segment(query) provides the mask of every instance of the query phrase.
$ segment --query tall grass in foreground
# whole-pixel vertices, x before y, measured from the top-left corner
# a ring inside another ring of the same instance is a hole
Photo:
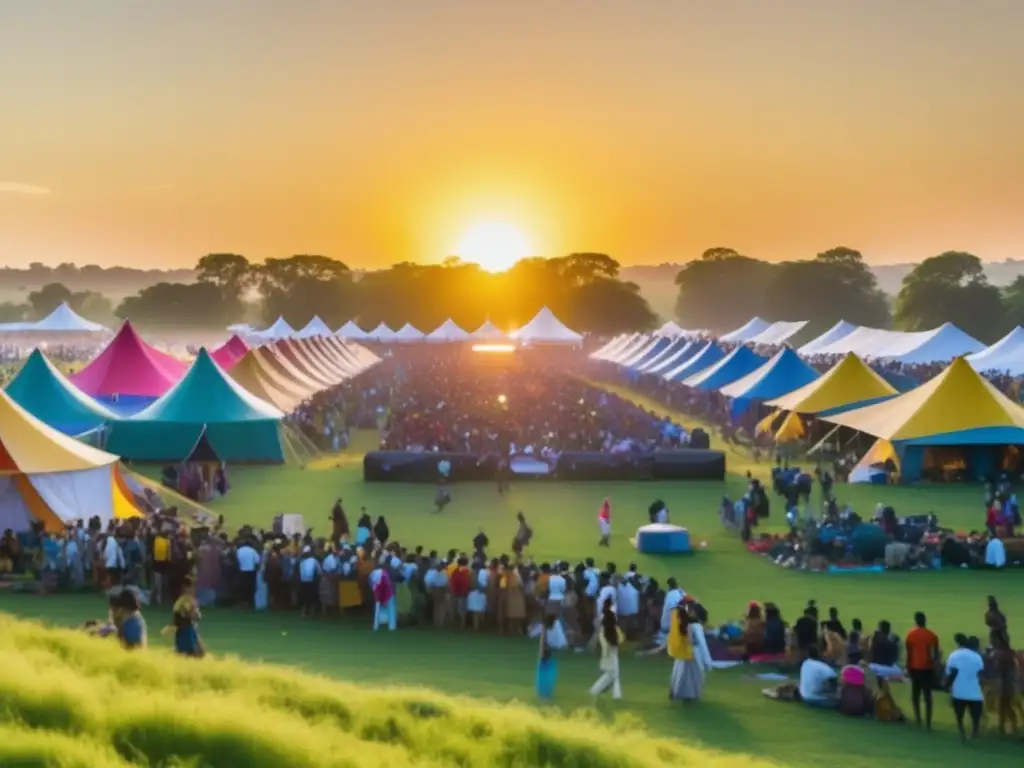
[[[608,724],[595,715],[569,717],[524,706],[491,704],[414,689],[376,689],[337,682],[282,667],[248,664],[232,659],[186,660],[161,650],[127,653],[114,643],[66,630],[55,630],[0,614],[0,765],[7,767],[116,768],[137,765],[189,768],[296,768],[328,766],[399,768],[403,766],[490,766],[512,768],[644,768],[656,766],[757,767],[767,765],[748,757],[718,755],[654,736],[626,718]],[[396,658],[396,664],[416,664],[416,658]]]

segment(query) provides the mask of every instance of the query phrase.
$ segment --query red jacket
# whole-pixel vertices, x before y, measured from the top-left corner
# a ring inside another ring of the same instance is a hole
[[[459,598],[464,598],[468,596],[470,591],[470,573],[468,568],[464,567],[458,567],[451,575],[449,582],[450,590],[453,595]]]

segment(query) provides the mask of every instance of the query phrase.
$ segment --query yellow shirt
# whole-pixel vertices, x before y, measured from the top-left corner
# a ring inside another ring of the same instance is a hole
[[[670,623],[670,629],[667,641],[667,651],[669,656],[675,659],[683,661],[692,661],[694,657],[693,650],[688,633],[684,633],[679,626],[678,615],[678,611],[674,611]]]
[[[156,536],[153,541],[153,556],[155,561],[162,562],[166,562],[169,560],[170,546],[169,539],[163,536]]]

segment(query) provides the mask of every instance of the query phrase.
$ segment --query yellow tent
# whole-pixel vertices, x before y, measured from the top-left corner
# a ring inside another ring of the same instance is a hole
[[[851,352],[821,377],[810,383],[781,397],[767,402],[768,406],[798,413],[815,414],[837,410],[858,403],[863,403],[897,395],[897,390],[858,357]]]
[[[71,522],[97,516],[105,523],[111,520],[141,515],[120,477],[118,457],[76,441],[41,422],[18,405],[5,392],[0,392],[0,529],[27,530],[34,521],[42,522],[47,530],[58,532]]]
[[[290,383],[291,389],[300,392],[303,399],[323,389],[323,385],[315,381],[298,369],[280,353],[272,347],[266,346],[250,350],[255,357],[259,358],[262,367],[275,371],[281,378]]]
[[[806,429],[799,415],[795,412],[790,412],[780,426],[778,430],[775,434],[775,439],[776,443],[781,444],[789,443],[806,437]]]
[[[755,435],[765,434],[773,431],[775,423],[784,412],[780,410],[775,410],[759,421],[755,427]]]
[[[912,441],[922,444],[965,445],[1024,444],[1024,409],[1001,393],[979,374],[962,358],[957,358],[945,370],[929,381],[913,390],[883,402],[832,415],[820,416],[824,420],[893,442]]]

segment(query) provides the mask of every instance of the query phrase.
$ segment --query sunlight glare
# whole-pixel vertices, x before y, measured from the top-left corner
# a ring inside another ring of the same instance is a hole
[[[521,231],[509,224],[498,222],[481,222],[474,225],[462,236],[457,249],[456,255],[465,261],[476,263],[486,270],[492,272],[501,272],[509,269],[522,259],[531,256],[531,245]]]

